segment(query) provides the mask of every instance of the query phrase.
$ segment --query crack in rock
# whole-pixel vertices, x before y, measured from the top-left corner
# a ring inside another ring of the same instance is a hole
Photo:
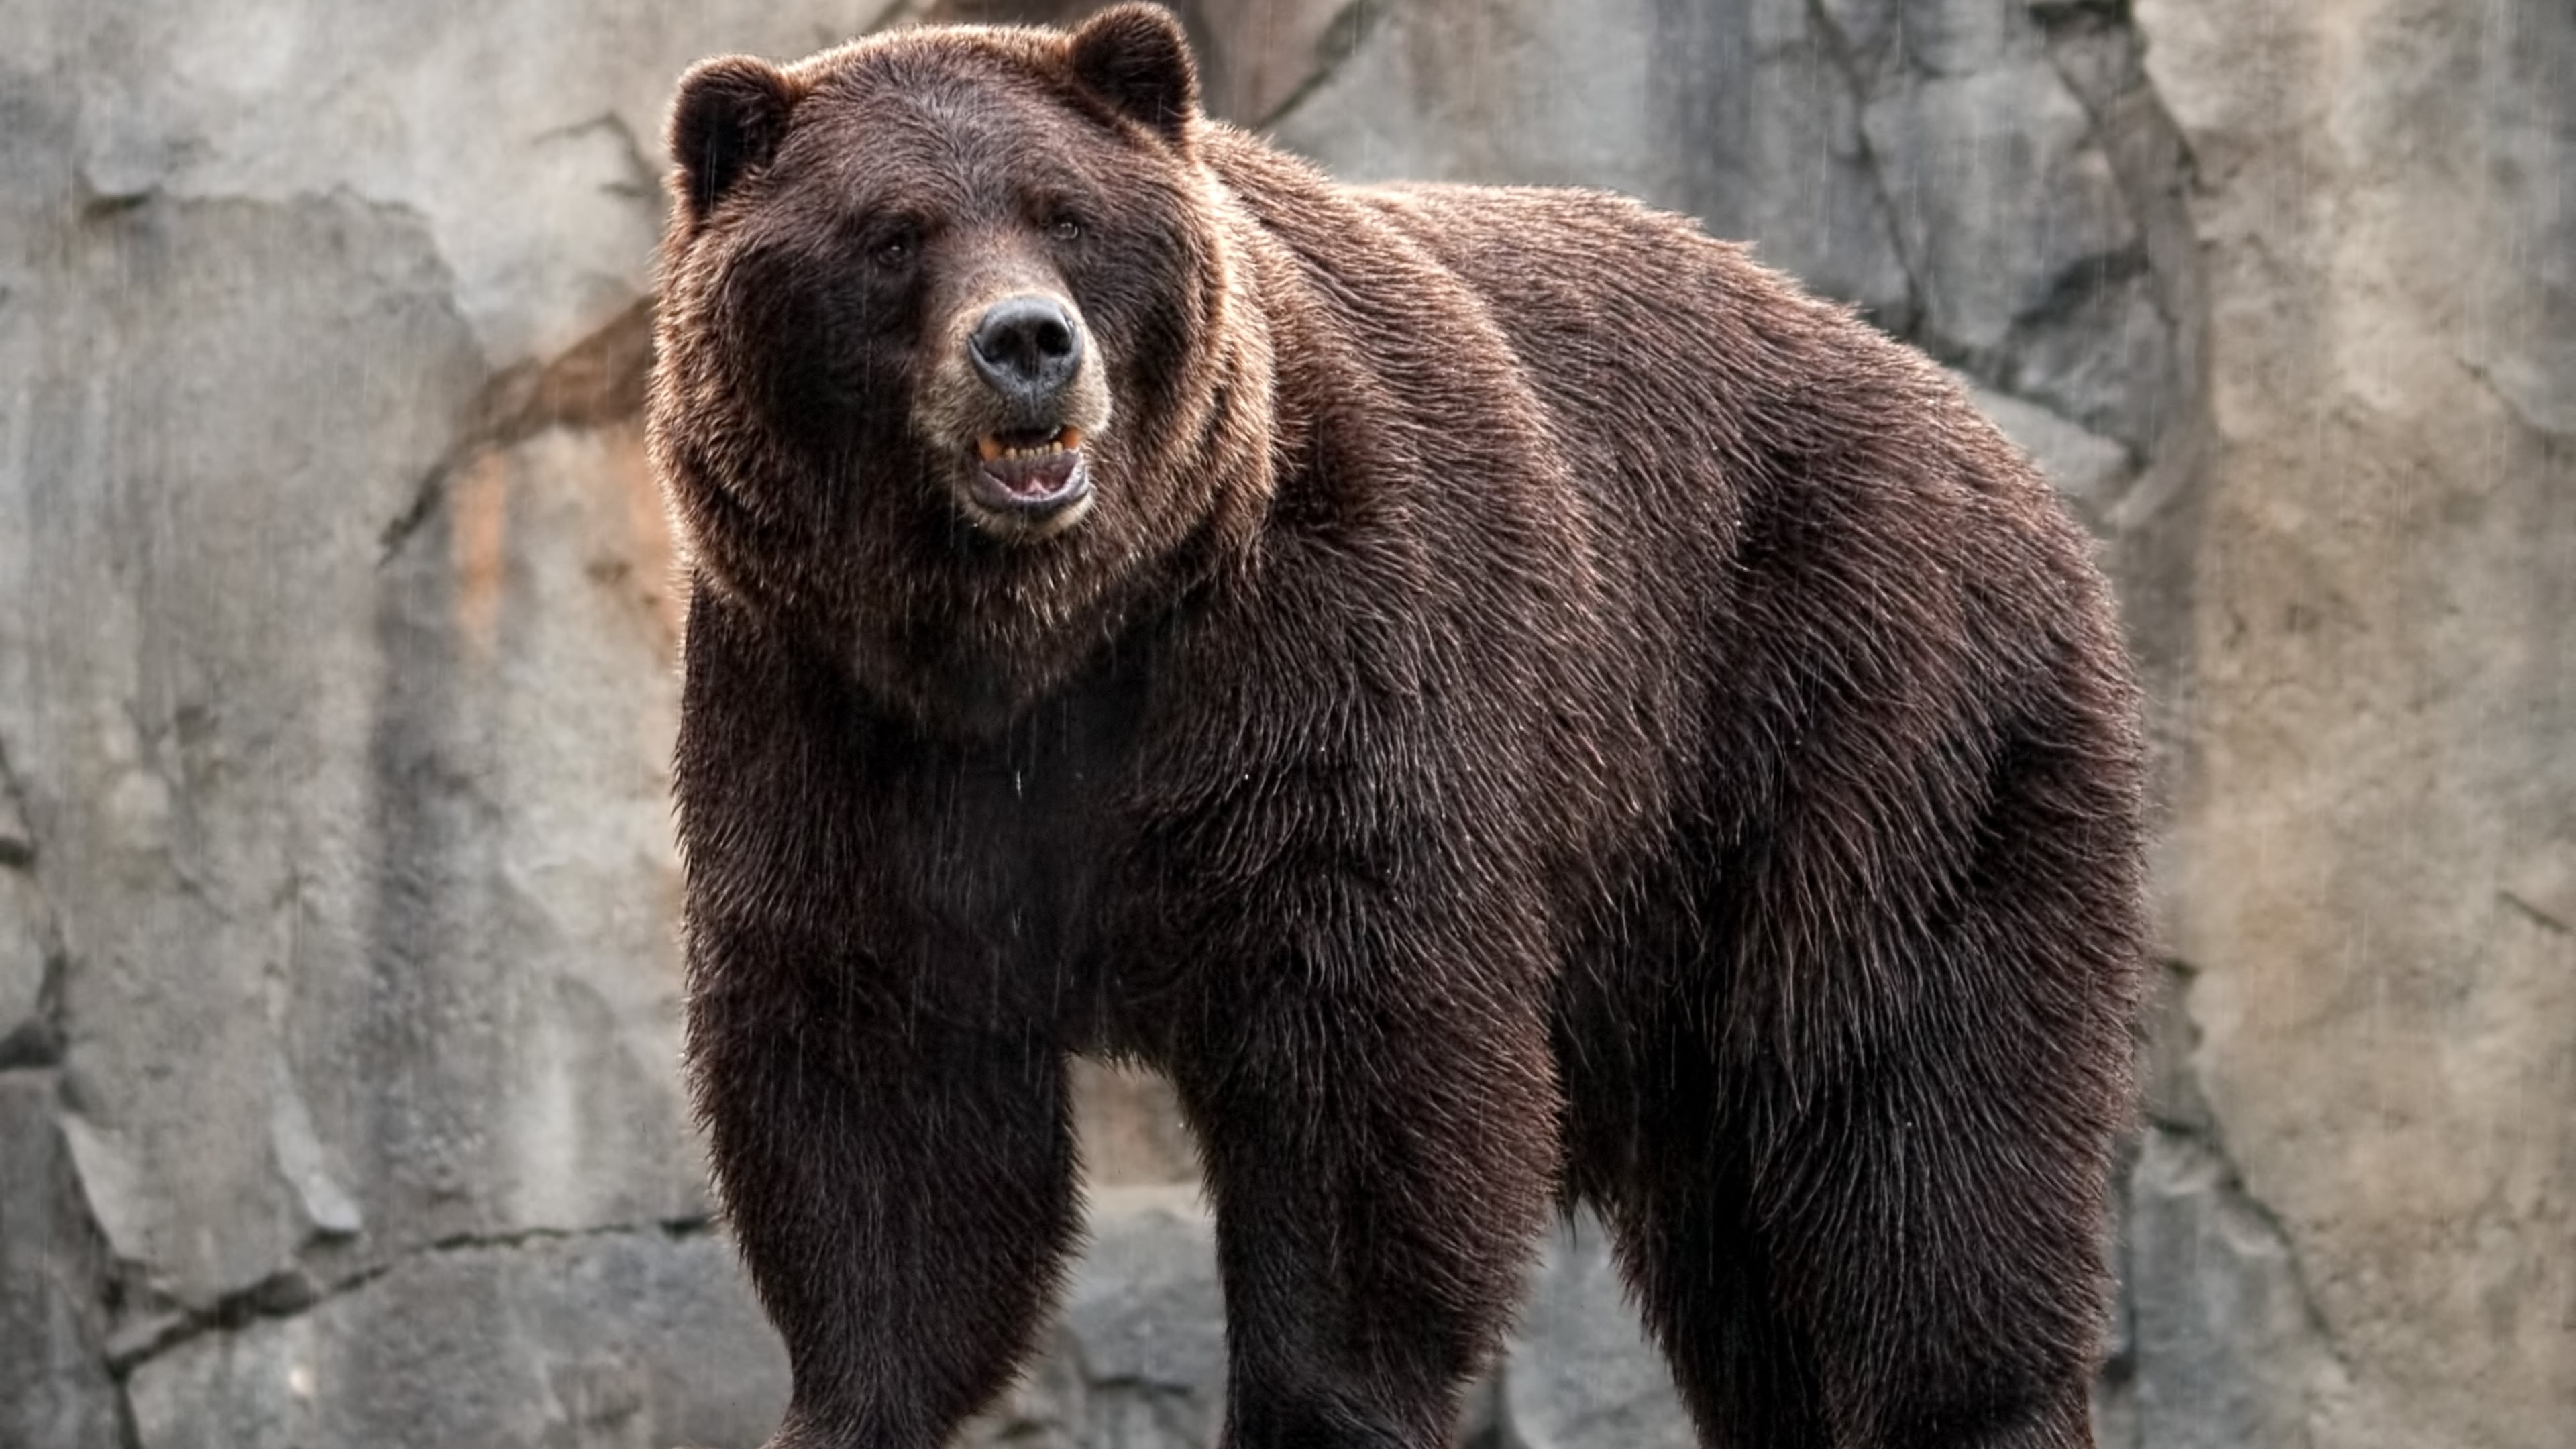
[[[532,139],[538,143],[573,140],[595,133],[605,134],[620,150],[631,174],[626,180],[607,182],[603,188],[615,195],[641,200],[658,198],[661,190],[661,171],[653,164],[632,126],[617,111],[609,110],[583,120],[539,131]]]
[[[1823,0],[1806,0],[1809,18],[1822,42],[1817,49],[1842,78],[1848,90],[1854,115],[1853,128],[1859,158],[1877,202],[1876,210],[1886,229],[1889,249],[1905,279],[1905,324],[1893,334],[1912,341],[1928,317],[1921,263],[1907,243],[1906,228],[1898,224],[1897,202],[1884,159],[1871,137],[1865,119],[1870,96],[1853,39]]]
[[[649,300],[638,300],[583,340],[551,360],[522,362],[493,376],[474,403],[458,441],[422,475],[409,506],[381,530],[379,564],[389,563],[439,506],[450,480],[488,452],[506,449],[552,427],[594,428],[641,415],[653,352],[652,306]]]
[[[2113,1356],[2096,1394],[2109,1426],[2104,1443],[2195,1447],[2300,1442],[2310,1431],[2308,1412],[2317,1392],[2351,1380],[2349,1366],[2333,1326],[2323,1313],[2295,1239],[2278,1213],[2252,1191],[2203,1088],[2194,1058],[2202,1036],[2188,1001],[2196,972],[2186,963],[2170,960],[2145,1038],[2147,1088],[2141,1134],[2125,1160],[2122,1178],[2121,1293]]]
[[[4,739],[0,741],[0,1069],[49,1067],[60,1063],[64,1046],[63,1004],[69,963],[58,917],[37,873],[38,843],[25,815],[24,796]]]
[[[0,1444],[62,1445],[64,1449],[104,1449],[112,1443],[131,1449],[136,1439],[103,1345],[115,1290],[110,1250],[103,1231],[88,1207],[60,1126],[65,1081],[58,1070],[0,1072],[0,1243]]]
[[[2498,892],[2500,899],[2526,916],[2542,928],[2563,935],[2576,934],[2576,925],[2509,891]]]
[[[2170,347],[2159,425],[2139,443],[2143,465],[2122,496],[2097,512],[2105,531],[2117,535],[2144,525],[2191,486],[2201,473],[2210,433],[2206,370],[2207,301],[2200,241],[2185,198],[2195,181],[2195,162],[2143,63],[2143,46],[2128,0],[2034,0],[2031,12],[2043,31],[2048,61],[2090,117],[2094,134],[2136,227],[2137,271],[2144,276],[2146,299],[2164,328]]]
[[[0,867],[28,870],[32,867],[36,854],[36,842],[25,817],[23,793],[11,764],[9,751],[5,739],[0,739]]]
[[[1318,91],[1327,85],[1378,31],[1390,7],[1385,0],[1349,0],[1329,19],[1316,43],[1312,69],[1280,101],[1254,122],[1252,128],[1266,133],[1287,120]]]
[[[713,1215],[695,1215],[647,1222],[608,1224],[585,1228],[526,1228],[504,1233],[465,1233],[440,1238],[368,1263],[326,1281],[317,1281],[302,1264],[283,1270],[200,1309],[159,1313],[128,1324],[111,1337],[107,1349],[110,1368],[122,1382],[143,1364],[209,1334],[235,1331],[255,1321],[291,1318],[362,1289],[406,1265],[438,1255],[479,1250],[513,1250],[546,1244],[649,1235],[675,1242],[711,1236],[718,1226]]]
[[[2509,871],[2498,893],[2503,901],[2545,929],[2561,934],[2576,934],[2576,841],[2557,841],[2528,856]]]

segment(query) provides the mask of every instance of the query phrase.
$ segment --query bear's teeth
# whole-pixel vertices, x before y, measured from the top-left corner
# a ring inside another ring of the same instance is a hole
[[[998,435],[986,435],[976,441],[975,450],[979,460],[986,462],[1005,460],[1028,460],[1060,455],[1078,447],[1082,439],[1081,431],[1067,426],[1049,441],[1023,446],[1005,445]]]

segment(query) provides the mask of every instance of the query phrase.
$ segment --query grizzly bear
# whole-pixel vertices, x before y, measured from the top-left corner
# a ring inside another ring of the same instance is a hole
[[[649,429],[692,579],[676,789],[686,874],[689,1069],[728,1223],[793,1365],[780,1446],[936,1446],[1023,1365],[1080,1234],[1068,1056],[1144,1063],[1171,1079],[1200,1145],[1228,1312],[1228,1446],[1437,1446],[1510,1320],[1533,1242],[1555,1209],[1592,1205],[1708,1445],[2081,1446],[2106,1299],[2106,1165],[2128,1108],[2128,1029],[2143,938],[2139,708],[2102,578],[2046,483],[1930,362],[1679,219],[1603,193],[1448,186],[1348,187],[1201,112],[1190,51],[1169,15],[1131,3],[1071,30],[925,27],[868,38],[785,67],[729,56],[692,69],[677,96]]]

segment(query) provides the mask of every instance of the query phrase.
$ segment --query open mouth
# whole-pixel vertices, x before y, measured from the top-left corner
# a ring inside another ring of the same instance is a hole
[[[1020,514],[1044,514],[1060,509],[1083,497],[1089,490],[1088,472],[1081,449],[1083,434],[1079,428],[1067,426],[1052,430],[1015,430],[988,434],[975,441],[974,493],[978,502],[994,508]]]

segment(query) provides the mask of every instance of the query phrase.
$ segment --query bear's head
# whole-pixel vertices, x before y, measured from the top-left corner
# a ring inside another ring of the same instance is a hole
[[[1185,37],[1168,13],[1140,3],[1109,9],[1078,29],[925,28],[872,37],[783,68],[742,56],[705,61],[684,77],[670,120],[674,203],[663,247],[656,369],[648,416],[655,456],[697,577],[732,603],[843,656],[860,682],[927,723],[989,729],[1063,679],[1138,610],[1174,596],[1175,574],[1247,531],[1269,490],[1269,343],[1226,197],[1198,155],[1207,130]]]

